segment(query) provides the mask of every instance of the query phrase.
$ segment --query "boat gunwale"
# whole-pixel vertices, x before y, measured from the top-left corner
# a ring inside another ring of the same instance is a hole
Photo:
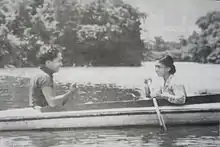
[[[71,111],[51,112],[41,112],[33,109],[29,109],[34,111],[33,115],[27,114],[29,115],[18,116],[14,115],[10,116],[6,116],[0,117],[0,122],[17,121],[39,120],[48,119],[55,119],[70,118],[91,117],[101,117],[108,116],[129,115],[139,115],[156,114],[155,109],[154,107],[139,107],[141,108],[134,107],[136,108],[118,108],[108,109],[88,110]],[[177,106],[164,106],[160,107],[161,113],[164,114],[188,113],[209,112],[220,112],[220,106],[219,108],[220,103],[209,103],[207,104],[196,104]],[[18,110],[23,110],[21,109],[15,109]]]

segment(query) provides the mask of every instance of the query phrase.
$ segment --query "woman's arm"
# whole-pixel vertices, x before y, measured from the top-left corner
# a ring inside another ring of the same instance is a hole
[[[178,104],[184,104],[186,100],[186,91],[184,86],[182,85],[178,85],[174,84],[173,86],[172,84],[172,89],[173,93],[172,91],[173,94],[172,94],[168,92],[166,92],[162,93],[160,97],[161,97],[167,100],[171,103]]]

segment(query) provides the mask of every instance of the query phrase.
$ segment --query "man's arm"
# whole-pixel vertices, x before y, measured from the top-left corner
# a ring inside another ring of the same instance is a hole
[[[52,88],[48,86],[44,86],[43,88],[42,86],[42,91],[50,107],[52,107],[63,106],[65,103],[73,93],[73,91],[69,91],[66,93],[62,95],[54,96],[53,95],[53,90]]]
[[[40,87],[45,98],[50,107],[52,107],[63,106],[67,100],[68,100],[71,95],[76,89],[77,88],[72,86],[70,90],[66,93],[62,95],[54,96],[53,93],[54,92],[52,86],[50,86],[54,83],[51,82],[51,77],[48,75],[44,74],[40,76],[39,76],[37,80],[38,86]]]

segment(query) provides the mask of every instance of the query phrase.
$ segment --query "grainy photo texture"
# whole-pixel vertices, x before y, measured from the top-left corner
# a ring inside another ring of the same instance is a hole
[[[72,146],[83,147],[125,147],[164,146],[168,147],[175,146],[220,146],[219,130],[220,110],[220,10],[220,1],[215,0],[71,0],[0,0],[0,147],[68,147]]]

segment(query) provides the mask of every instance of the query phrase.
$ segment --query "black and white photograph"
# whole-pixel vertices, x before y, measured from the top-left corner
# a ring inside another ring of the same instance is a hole
[[[220,147],[220,142],[220,9],[220,0],[215,0],[0,0],[0,147]]]

